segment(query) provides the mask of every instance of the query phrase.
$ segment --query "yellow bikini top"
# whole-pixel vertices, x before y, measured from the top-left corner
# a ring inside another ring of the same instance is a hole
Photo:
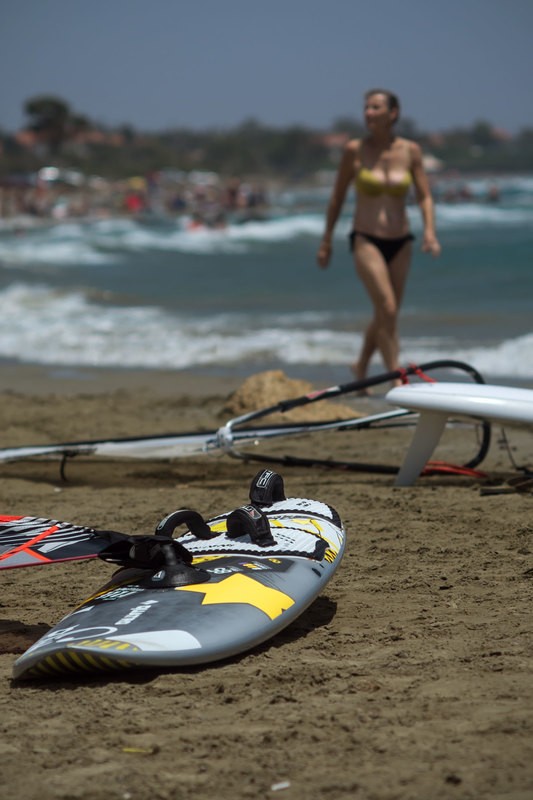
[[[388,183],[377,177],[369,168],[361,167],[355,179],[355,187],[357,191],[368,196],[378,196],[382,194],[401,197],[407,193],[412,183],[412,177],[410,173],[406,172],[404,177],[399,181],[394,183]]]

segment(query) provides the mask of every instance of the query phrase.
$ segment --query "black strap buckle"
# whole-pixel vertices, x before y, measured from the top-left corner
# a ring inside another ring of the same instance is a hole
[[[187,524],[191,532],[200,539],[207,539],[216,536],[199,513],[188,509],[181,509],[168,515],[157,525],[155,535],[149,536],[130,536],[115,534],[107,547],[98,554],[101,559],[124,567],[130,567],[142,569],[159,570],[170,566],[175,567],[179,564],[184,565],[190,565],[193,559],[192,555],[183,544],[173,538],[174,531],[179,525]]]

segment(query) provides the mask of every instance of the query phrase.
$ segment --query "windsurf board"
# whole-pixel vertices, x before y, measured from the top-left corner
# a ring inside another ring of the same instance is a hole
[[[51,519],[29,516],[20,516],[0,515],[0,569],[47,565],[72,560],[78,560],[94,558],[117,538],[124,536],[110,531],[98,531],[92,528]]]
[[[262,470],[253,481],[248,504],[205,521],[190,517],[189,529],[166,545],[164,537],[184,512],[175,512],[159,524],[152,544],[147,537],[139,537],[142,547],[135,549],[133,561],[123,560],[125,567],[33,645],[14,664],[13,677],[19,679],[77,676],[145,667],[177,667],[208,663],[240,654],[269,639],[296,619],[321,593],[337,569],[345,548],[345,532],[337,512],[326,502],[304,498],[285,498],[281,477],[270,470]],[[121,564],[117,551],[125,549],[119,541],[99,555]],[[137,567],[140,549],[149,554],[143,568]],[[128,546],[138,538],[130,537]]]
[[[393,388],[386,395],[387,402],[410,410],[424,412],[434,412],[472,418],[485,419],[510,425],[533,425],[533,390],[521,388],[487,384],[450,382],[438,382],[410,384]]]

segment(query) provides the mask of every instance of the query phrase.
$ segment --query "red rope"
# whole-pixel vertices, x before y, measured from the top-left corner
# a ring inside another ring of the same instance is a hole
[[[432,378],[425,373],[424,373],[422,369],[414,364],[410,364],[411,373],[416,375],[422,380],[426,382],[432,383],[437,382],[436,379]],[[404,382],[403,375],[402,377],[402,382]]]
[[[399,373],[400,373],[399,377],[403,385],[407,384],[409,381],[408,376],[409,374],[406,368],[399,368]]]
[[[487,473],[474,469],[463,466],[456,465],[441,461],[428,461],[424,469],[421,474],[427,476],[434,474],[451,474],[467,476],[477,478],[486,478],[488,477]]]

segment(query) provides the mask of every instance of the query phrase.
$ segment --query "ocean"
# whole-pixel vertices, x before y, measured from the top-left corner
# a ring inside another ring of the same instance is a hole
[[[356,358],[371,309],[364,290],[356,277],[347,244],[352,208],[349,201],[337,226],[333,260],[328,270],[320,270],[315,262],[329,191],[286,191],[271,200],[271,212],[267,220],[230,225],[221,230],[188,230],[180,218],[115,218],[31,224],[31,220],[0,220],[0,360],[75,370],[90,367],[195,370],[224,375],[246,375],[265,369],[282,369],[290,376],[335,383],[352,380],[348,365]],[[442,358],[460,359],[474,365],[488,381],[517,384],[533,382],[533,175],[492,178],[499,188],[499,202],[487,202],[487,180],[469,181],[471,196],[467,202],[436,202],[436,220],[443,253],[437,260],[420,252],[421,217],[416,206],[408,209],[416,239],[413,263],[401,316],[401,359],[404,364]],[[377,356],[371,371],[384,371]]]

